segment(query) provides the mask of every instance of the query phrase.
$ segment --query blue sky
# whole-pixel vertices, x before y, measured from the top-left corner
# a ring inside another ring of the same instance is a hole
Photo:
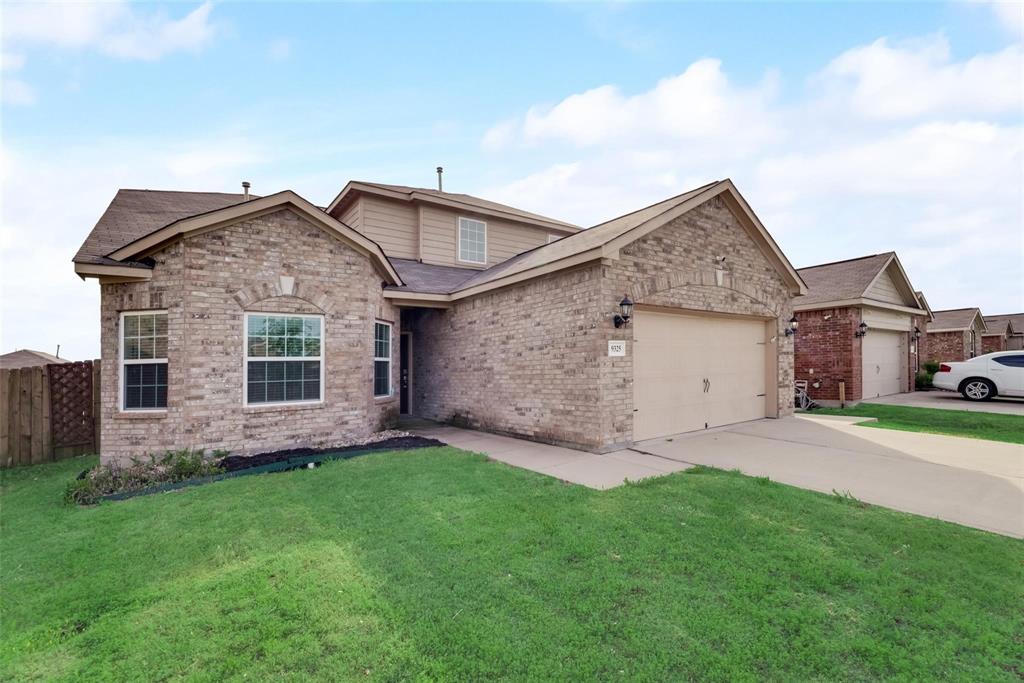
[[[430,186],[438,163],[446,167],[446,189],[468,192],[588,225],[720,177],[732,177],[797,267],[895,249],[935,309],[977,305],[992,313],[1024,309],[1024,277],[1022,5],[982,3],[813,3],[233,4],[4,5],[2,113],[3,191],[0,290],[0,352],[28,346],[79,358],[98,355],[98,285],[75,277],[69,260],[118,187],[235,191],[246,178],[260,194],[290,188],[323,205],[350,178]]]

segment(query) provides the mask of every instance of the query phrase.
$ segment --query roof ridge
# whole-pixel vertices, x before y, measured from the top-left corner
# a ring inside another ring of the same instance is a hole
[[[895,255],[895,250],[873,254],[834,261],[797,268],[797,271],[806,270],[823,267],[836,265],[885,256]]]
[[[953,312],[958,311],[963,311],[972,310],[981,311],[980,307],[960,307],[962,308],[945,309],[937,310],[933,310],[933,313]]]
[[[137,192],[150,192],[171,193],[194,194],[206,194],[233,195],[244,196],[244,193],[240,192],[226,192],[216,191],[194,190],[171,190],[144,188],[118,188],[118,192],[126,191]],[[250,198],[254,195],[250,194]]]
[[[650,204],[629,212],[625,213],[589,227],[585,230],[593,229],[654,207],[660,204],[666,203],[684,196],[693,194],[725,181],[726,180],[715,180],[705,184],[670,197]],[[664,213],[664,211],[652,217],[652,219]],[[671,210],[667,207],[665,211]]]

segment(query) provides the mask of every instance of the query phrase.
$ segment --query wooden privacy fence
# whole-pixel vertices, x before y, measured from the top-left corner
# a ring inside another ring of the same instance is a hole
[[[54,461],[99,451],[100,360],[0,370],[0,468]]]

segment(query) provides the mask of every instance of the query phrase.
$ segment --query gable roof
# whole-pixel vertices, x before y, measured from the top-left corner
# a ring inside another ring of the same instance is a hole
[[[404,201],[422,201],[475,212],[556,230],[565,233],[574,233],[582,230],[579,226],[467,194],[445,192],[433,189],[350,180],[325,210],[334,216],[340,213],[340,207],[356,194],[362,192]]]
[[[1005,323],[1009,324],[1011,335],[1024,335],[1024,313],[1016,313],[1012,314],[986,315],[983,318],[987,326],[997,327]]]
[[[392,264],[398,272],[404,284],[402,287],[392,287],[393,291],[407,291],[432,294],[445,294],[456,290],[466,281],[479,272],[478,270],[461,267],[426,264],[412,259],[389,258]]]
[[[472,276],[447,293],[460,298],[600,258],[614,258],[621,247],[640,238],[711,199],[722,195],[730,209],[754,238],[768,259],[790,284],[791,292],[800,293],[806,290],[805,284],[729,179],[714,182],[555,241],[524,252],[482,271],[473,271]]]
[[[228,193],[171,191],[136,189],[119,189],[111,202],[73,258],[74,263],[110,264],[117,263],[106,255],[177,220],[238,204],[244,201],[243,195]]]
[[[933,312],[934,320],[928,324],[927,332],[931,333],[935,332],[968,330],[972,328],[976,320],[981,320],[983,332],[988,331],[979,308],[962,308],[960,309],[951,309]]]
[[[21,349],[6,354],[0,355],[0,369],[12,369],[41,366],[49,364],[62,364],[70,362],[69,361],[47,353],[28,349]]]
[[[120,234],[120,239],[128,239],[97,259],[96,252],[106,247],[106,242],[94,238],[97,228],[88,237],[82,249],[93,240],[93,244],[88,251],[94,252],[83,260],[75,259],[76,271],[82,276],[133,278],[149,279],[152,268],[138,261],[176,237],[196,231],[224,226],[249,218],[287,208],[338,237],[357,250],[370,258],[389,284],[399,285],[403,282],[378,244],[323,211],[292,191],[286,190],[272,195],[228,203],[200,213],[181,215],[182,210],[168,210],[160,200],[166,198],[156,198],[156,211],[140,211],[142,228],[126,228],[131,209],[137,207],[137,202],[128,209],[118,206],[114,212],[116,220],[102,221],[104,239]],[[182,204],[191,208],[196,197],[190,197]],[[162,219],[175,215],[170,222],[161,224]],[[118,193],[110,207],[118,205]],[[216,194],[212,193],[187,193],[191,195]],[[211,199],[210,204],[218,204],[217,199]],[[112,212],[109,207],[104,216]]]
[[[925,296],[922,291],[919,290],[914,292],[915,296],[919,303],[920,308],[924,309],[927,313],[928,318],[928,322],[932,321],[934,318],[932,310],[929,305]]]
[[[811,310],[841,305],[873,305],[898,308],[902,310],[925,312],[894,251],[801,268],[798,272],[808,285],[808,294],[794,305],[797,310]],[[876,298],[871,292],[872,286],[888,273],[903,298],[902,306]]]

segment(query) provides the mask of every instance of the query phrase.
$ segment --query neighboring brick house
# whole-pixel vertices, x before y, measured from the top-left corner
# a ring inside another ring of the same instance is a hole
[[[980,309],[976,308],[965,308],[933,311],[933,319],[929,324],[927,330],[927,344],[928,354],[926,360],[935,362],[956,361],[965,361],[982,354],[982,337],[988,331]]]
[[[914,390],[914,373],[918,367],[918,346],[929,312],[911,284],[895,253],[890,252],[804,268],[798,271],[808,287],[807,294],[794,302],[795,316],[798,323],[795,339],[795,379],[807,381],[809,395],[818,402],[831,405],[844,401],[849,404],[864,399]]]
[[[617,448],[641,439],[792,412],[793,342],[786,336],[792,297],[805,292],[805,285],[730,181],[713,183],[584,231],[575,226],[467,195],[352,181],[324,211],[289,191],[267,196],[120,190],[74,259],[79,275],[100,279],[103,374],[102,438],[104,462],[171,448],[191,447],[249,453],[304,446],[327,447],[394,425],[402,413],[597,451]]]
[[[1015,314],[1007,314],[983,316],[984,321],[990,333],[982,336],[983,352],[987,353],[998,350],[1017,350],[1024,349],[1024,312]],[[1005,337],[1002,341],[988,339],[991,333]],[[1000,344],[1003,348],[997,348]]]

